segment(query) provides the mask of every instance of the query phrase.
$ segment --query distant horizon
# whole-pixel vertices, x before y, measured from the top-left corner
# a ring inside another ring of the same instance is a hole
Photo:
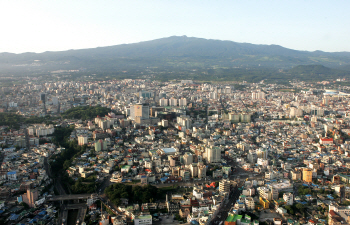
[[[350,52],[350,28],[350,15],[347,11],[350,7],[350,1],[346,0],[329,1],[325,0],[297,0],[291,1],[269,0],[252,0],[248,1],[230,0],[205,1],[197,0],[188,1],[182,0],[174,1],[154,0],[150,1],[140,0],[129,1],[125,0],[106,0],[102,1],[88,0],[69,0],[51,1],[33,0],[29,1],[17,0],[0,1],[0,20],[3,21],[0,38],[0,52],[19,53],[33,52],[40,53],[47,51],[64,51],[74,49],[83,49],[135,43],[167,37],[176,35],[218,40],[227,40],[236,42],[269,45],[278,45],[290,49],[310,52],[319,50],[325,52]]]
[[[173,35],[165,37],[157,38],[149,40],[145,40],[137,42],[125,43],[110,45],[81,48],[75,48],[59,50],[48,50],[37,52],[18,52],[20,53],[12,52],[0,52],[0,54],[6,53],[19,55],[22,54],[28,54],[32,53],[37,54],[48,52],[56,52],[73,51],[78,50],[91,49],[109,47],[123,45],[128,45],[152,41],[169,38],[174,37],[182,37],[193,38],[211,40],[221,41],[225,41],[243,44],[261,45],[270,46],[279,46],[287,49],[299,51],[314,52],[318,51],[330,53],[350,53],[350,51],[332,51],[334,52],[319,50],[315,50],[311,51],[309,50],[295,49],[284,46],[277,44],[264,44],[254,43],[244,42],[240,42],[229,40],[224,40],[211,38],[193,37],[186,35]]]

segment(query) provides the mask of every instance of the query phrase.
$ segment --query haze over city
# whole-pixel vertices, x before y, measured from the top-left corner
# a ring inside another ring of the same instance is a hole
[[[276,1],[271,0],[261,1],[167,1],[86,1],[13,1],[1,1],[0,18],[3,21],[0,52],[22,53],[29,52],[59,51],[73,49],[92,48],[102,46],[107,46],[151,40],[175,35],[179,36],[186,35],[190,37],[224,40],[257,44],[274,44],[293,49],[312,51],[319,50],[331,52],[342,51],[350,51],[350,29],[350,15],[347,11],[350,7],[350,1]]]

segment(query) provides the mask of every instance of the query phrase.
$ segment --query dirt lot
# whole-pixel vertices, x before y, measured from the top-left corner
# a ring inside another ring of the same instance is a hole
[[[262,210],[260,213],[259,221],[262,222],[266,221],[267,220],[273,221],[273,218],[281,218],[282,220],[283,216],[277,213],[273,210],[267,209],[269,210]]]

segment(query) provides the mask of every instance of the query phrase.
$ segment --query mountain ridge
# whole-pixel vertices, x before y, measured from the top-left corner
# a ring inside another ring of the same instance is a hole
[[[72,49],[57,51],[46,51],[38,53],[34,52],[13,53],[11,52],[0,52],[0,54],[22,55],[35,54],[35,55],[42,54],[53,53],[72,52],[99,49],[113,48],[124,47],[128,47],[132,45],[141,45],[156,42],[162,42],[170,40],[172,41],[177,40],[184,40],[187,42],[191,40],[204,41],[210,41],[226,43],[234,44],[237,46],[241,46],[245,47],[254,46],[260,48],[278,48],[284,50],[299,52],[310,53],[325,54],[323,53],[338,54],[350,54],[350,52],[344,51],[334,52],[330,52],[319,50],[312,51],[302,50],[298,50],[290,48],[275,44],[255,44],[243,42],[238,42],[227,40],[213,39],[209,39],[194,37],[188,37],[184,35],[185,36],[173,36],[144,41],[132,43],[115,45],[105,46],[101,46],[88,48],[76,49]]]
[[[41,53],[23,53],[19,54],[11,53],[0,53],[0,68],[4,74],[16,73],[37,74],[58,70],[80,70],[93,73],[113,73],[117,71],[134,70],[144,70],[148,68],[160,68],[169,71],[173,69],[178,69],[191,70],[201,68],[258,68],[267,68],[275,70],[282,69],[288,70],[299,65],[310,65],[317,64],[336,69],[348,68],[350,64],[350,52],[332,52],[314,51],[314,52],[294,50],[277,45],[258,45],[247,43],[240,43],[231,41],[199,38],[183,36],[173,36],[169,37],[135,43],[83,49],[78,49],[62,51],[49,51]]]
[[[55,51],[47,51],[36,53],[38,52],[26,52],[20,53],[4,52],[0,52],[0,54],[11,54],[15,55],[28,54],[35,54],[52,53],[67,52],[72,51],[87,50],[103,48],[107,48],[121,46],[128,46],[138,44],[147,43],[157,41],[175,39],[185,38],[189,39],[193,39],[211,41],[216,41],[234,43],[244,45],[262,46],[267,47],[277,47],[289,50],[301,52],[316,53],[336,53],[334,54],[342,53],[346,53],[344,54],[350,53],[350,52],[345,51],[341,51],[331,52],[319,50],[312,51],[304,50],[298,50],[290,48],[275,44],[255,44],[244,42],[237,42],[229,40],[212,39],[208,39],[195,37],[188,37],[185,35],[181,36],[177,36],[175,35],[173,36],[172,36],[161,38],[150,40],[143,41],[132,43],[120,44],[116,45],[102,46],[93,47],[77,49],[71,49]]]

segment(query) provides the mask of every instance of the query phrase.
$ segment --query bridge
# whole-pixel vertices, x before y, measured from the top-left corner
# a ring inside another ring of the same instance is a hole
[[[49,201],[56,201],[73,200],[78,200],[87,199],[93,197],[97,198],[99,196],[96,194],[72,194],[70,195],[59,195],[47,198],[46,200]]]

